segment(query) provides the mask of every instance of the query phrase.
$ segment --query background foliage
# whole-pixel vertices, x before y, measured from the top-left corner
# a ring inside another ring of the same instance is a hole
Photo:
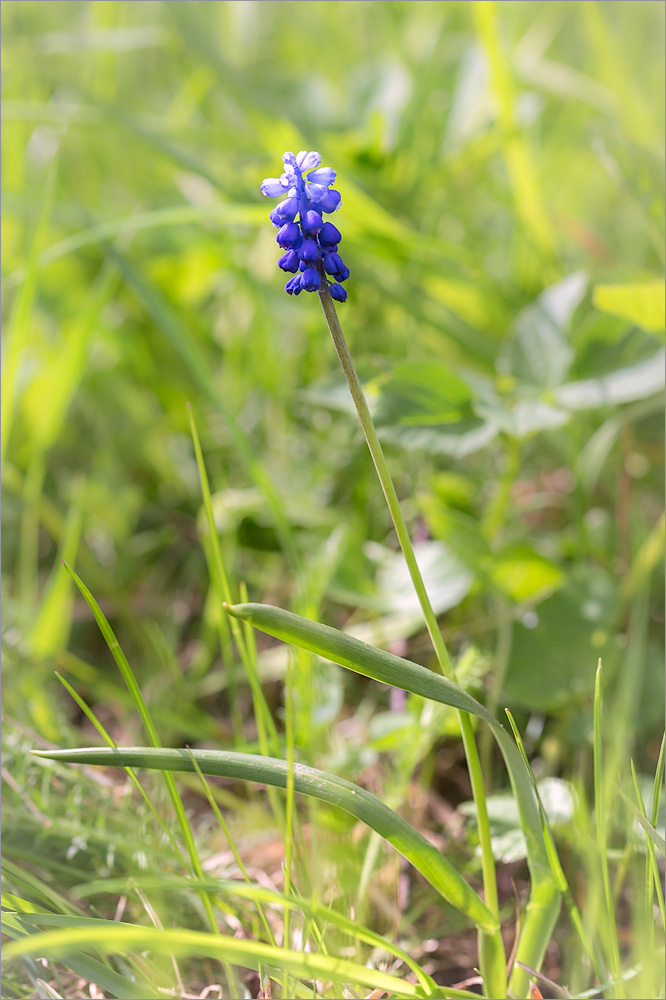
[[[277,172],[282,150],[317,149],[338,172],[345,260],[353,271],[341,319],[367,389],[444,632],[472,688],[493,709],[514,708],[541,775],[586,783],[595,663],[603,656],[619,750],[650,770],[663,721],[662,457],[664,9],[659,3],[494,3],[10,2],[3,3],[3,578],[6,742],[11,774],[5,850],[15,864],[26,852],[58,864],[85,856],[79,875],[59,873],[65,887],[96,871],[133,871],[136,835],[94,782],[62,772],[57,795],[24,752],[30,745],[90,743],[91,734],[53,675],[56,666],[94,707],[118,742],[140,742],[133,709],[85,606],[77,600],[60,560],[67,557],[97,597],[135,667],[164,745],[249,746],[255,738],[248,691],[233,666],[219,610],[210,596],[200,489],[184,404],[193,403],[213,488],[215,515],[228,562],[255,600],[280,604],[424,660],[421,620],[314,296],[286,297],[260,180]],[[438,751],[456,726],[445,712],[425,726],[419,708],[306,658],[297,668],[295,737],[300,758],[356,780],[366,767],[377,791],[396,805],[406,800],[417,764],[423,788],[439,773],[439,790],[459,801]],[[325,815],[328,872],[352,898],[359,873],[335,836],[341,818]],[[269,648],[258,660],[281,732],[285,651]],[[242,838],[262,822],[261,798],[228,793]]]

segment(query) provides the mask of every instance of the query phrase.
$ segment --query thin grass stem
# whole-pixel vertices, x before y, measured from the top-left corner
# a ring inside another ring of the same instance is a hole
[[[609,871],[607,851],[606,822],[605,777],[603,769],[602,720],[603,712],[602,683],[603,669],[601,660],[599,660],[595,681],[594,706],[594,776],[596,832],[598,856],[600,861],[604,896],[606,907],[606,917],[608,940],[609,964],[614,982],[612,995],[621,1000],[625,997],[622,979],[620,955],[614,904]]]

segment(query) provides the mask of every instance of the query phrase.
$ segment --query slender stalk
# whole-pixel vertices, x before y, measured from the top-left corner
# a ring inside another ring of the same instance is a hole
[[[621,973],[621,966],[619,946],[608,864],[606,826],[607,810],[605,792],[605,777],[603,767],[602,724],[603,705],[602,700],[602,662],[600,658],[595,679],[594,708],[594,772],[595,806],[597,849],[600,862],[607,921],[609,963],[614,981],[612,995],[620,1000],[625,996]]]
[[[376,429],[336,313],[328,287],[324,286],[318,293],[330,333],[354,403],[389,510],[396,534],[424,615],[426,626],[431,639],[442,675],[454,680],[454,669],[419,569],[409,533]],[[459,720],[476,810],[482,862],[485,903],[494,915],[499,916],[499,909],[496,876],[482,771],[471,718],[467,713],[459,712]],[[492,933],[480,932],[480,963],[487,996],[504,996],[507,988],[504,949],[500,929]]]

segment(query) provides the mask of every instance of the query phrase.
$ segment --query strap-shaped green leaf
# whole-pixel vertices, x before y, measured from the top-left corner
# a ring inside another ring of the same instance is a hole
[[[279,639],[293,644],[366,676],[464,711],[483,719],[491,725],[502,728],[499,722],[477,701],[458,685],[418,664],[372,646],[337,629],[306,619],[286,610],[268,605],[249,603],[230,606],[225,604],[225,609],[235,617],[249,621],[256,627]]]
[[[249,621],[257,628],[281,640],[306,649],[356,672],[475,715],[489,724],[503,755],[518,808],[522,832],[525,838],[532,890],[515,959],[533,968],[539,968],[560,908],[561,896],[553,877],[545,844],[538,805],[530,773],[509,733],[480,703],[453,682],[417,664],[369,645],[336,629],[305,619],[283,609],[266,605],[248,603],[224,607],[231,614]],[[512,994],[523,997],[528,989],[528,977],[523,968],[516,964],[511,979]]]
[[[378,833],[406,858],[433,886],[442,896],[484,930],[494,930],[497,925],[496,919],[480,898],[444,856],[405,820],[369,792],[347,780],[301,764],[293,764],[294,786],[296,791],[336,805],[354,816]],[[32,751],[38,756],[69,762],[151,768],[170,771],[195,771],[190,752],[204,774],[236,778],[286,788],[289,769],[288,762],[278,759],[229,751],[131,747],[127,748],[88,748],[51,751]]]

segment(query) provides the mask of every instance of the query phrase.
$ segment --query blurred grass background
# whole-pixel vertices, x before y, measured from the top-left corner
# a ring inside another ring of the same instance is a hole
[[[355,424],[315,295],[287,298],[260,180],[278,173],[283,150],[317,149],[338,172],[344,259],[352,271],[341,319],[375,412],[445,634],[471,685],[494,707],[516,709],[541,774],[584,780],[594,669],[603,656],[619,735],[615,749],[652,767],[663,721],[663,584],[659,581],[663,533],[663,317],[664,9],[661,3],[256,2],[9,2],[2,4],[3,45],[3,648],[6,737],[16,785],[7,795],[59,815],[49,851],[63,859],[87,825],[73,784],[65,813],[41,783],[42,767],[22,759],[30,744],[90,742],[92,737],[53,677],[56,666],[89,701],[119,742],[140,742],[138,724],[86,607],[76,599],[60,559],[71,562],[100,601],[137,672],[165,745],[248,745],[254,738],[249,692],[236,677],[209,588],[199,486],[185,404],[193,404],[215,496],[215,513],[227,559],[253,599],[282,605],[426,658],[417,611],[363,441]],[[453,723],[439,719],[424,736],[421,717],[342,672],[300,664],[296,737],[302,758],[351,777],[388,760],[374,780],[400,801],[419,761],[424,785],[464,799],[438,752]],[[280,726],[285,656],[272,650],[259,660]],[[9,809],[8,852],[26,850],[25,813]],[[46,836],[31,810],[29,838]],[[106,804],[103,821],[123,840]]]

